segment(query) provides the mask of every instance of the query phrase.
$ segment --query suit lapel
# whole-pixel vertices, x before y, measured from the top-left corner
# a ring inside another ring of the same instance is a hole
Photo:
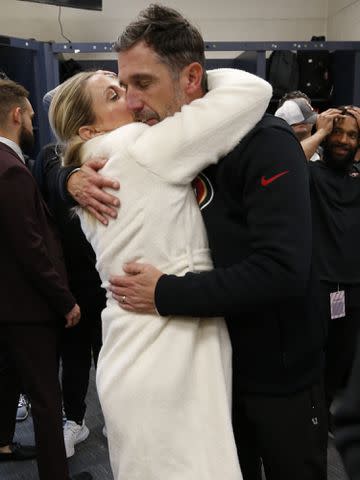
[[[24,162],[22,160],[14,150],[7,145],[3,143],[0,140],[0,150],[2,150],[10,154],[20,162],[21,162],[21,164],[25,166]]]

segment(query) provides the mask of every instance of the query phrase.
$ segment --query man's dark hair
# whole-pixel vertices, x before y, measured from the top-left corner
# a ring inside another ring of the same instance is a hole
[[[351,109],[355,107],[352,105],[345,105],[347,106],[342,106],[336,107],[341,113],[341,115],[345,115],[350,116],[356,120],[356,121],[358,125],[357,119],[353,113],[348,109]],[[359,134],[360,136],[360,132],[359,130]],[[359,124],[358,127],[359,129]]]
[[[360,146],[360,127],[358,123],[357,119],[355,116],[349,109],[354,108],[352,105],[347,105],[345,106],[341,106],[333,107],[340,111],[340,115],[347,116],[349,116],[356,120],[356,121],[358,128],[358,141]],[[331,133],[328,135],[327,136],[322,143],[323,147],[326,143],[328,138]],[[336,125],[334,122],[334,126]]]
[[[15,106],[25,107],[25,101],[29,96],[29,92],[21,85],[11,80],[7,79],[0,79],[0,125],[4,125],[7,120],[8,115],[11,109]]]
[[[141,12],[136,20],[130,23],[114,45],[115,52],[122,52],[129,49],[139,42],[144,41],[158,56],[161,62],[167,65],[172,75],[177,79],[181,70],[192,62],[197,62],[202,65],[204,72],[202,87],[206,90],[204,41],[198,29],[194,26],[178,12],[174,9],[157,4],[152,4]]]
[[[278,104],[278,108],[280,108],[286,101],[298,98],[304,98],[311,106],[311,99],[304,93],[300,91],[293,91],[285,94],[283,96],[279,101]]]

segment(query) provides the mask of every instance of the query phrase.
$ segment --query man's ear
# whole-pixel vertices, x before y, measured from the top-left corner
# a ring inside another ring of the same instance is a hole
[[[96,128],[90,125],[91,126],[83,126],[79,128],[78,135],[85,141],[89,140],[98,135],[99,135],[99,133],[96,129]]]
[[[193,62],[184,68],[181,74],[181,80],[183,84],[184,91],[189,97],[193,97],[195,98],[202,95],[204,93],[202,89],[202,80],[204,72],[202,66],[197,62]]]
[[[22,122],[22,110],[20,106],[17,106],[12,109],[10,116],[11,120],[16,124],[20,125]]]

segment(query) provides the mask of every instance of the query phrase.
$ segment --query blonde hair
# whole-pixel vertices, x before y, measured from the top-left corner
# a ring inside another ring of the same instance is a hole
[[[80,149],[85,141],[77,134],[81,126],[93,124],[95,121],[95,115],[93,109],[91,96],[86,86],[87,81],[97,72],[89,71],[87,72],[80,72],[67,80],[57,88],[54,96],[51,101],[49,111],[49,120],[53,131],[59,140],[64,146],[62,162],[64,166],[80,166]]]

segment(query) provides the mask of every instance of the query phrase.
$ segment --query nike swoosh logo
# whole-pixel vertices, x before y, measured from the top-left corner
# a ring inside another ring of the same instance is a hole
[[[289,173],[288,169],[287,171],[280,172],[280,173],[273,176],[267,179],[263,176],[262,175],[261,181],[261,185],[265,187],[267,186],[279,178]]]

